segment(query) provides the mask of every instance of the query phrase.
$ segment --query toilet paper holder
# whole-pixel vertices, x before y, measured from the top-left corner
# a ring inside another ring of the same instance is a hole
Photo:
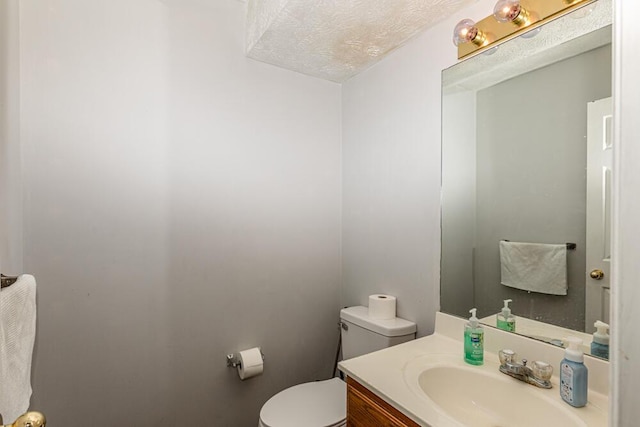
[[[237,355],[233,353],[229,353],[231,354],[227,354],[226,358],[227,362],[227,367],[236,368],[240,366],[241,366],[241,362],[238,356],[239,355]],[[265,356],[261,349],[260,351],[263,362],[265,360]]]

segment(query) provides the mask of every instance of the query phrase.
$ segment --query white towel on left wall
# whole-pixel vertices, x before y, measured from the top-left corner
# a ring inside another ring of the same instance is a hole
[[[31,382],[31,367],[36,328],[36,282],[34,277],[30,275],[21,275],[15,283],[0,291],[0,413],[5,424],[11,424],[21,415],[28,410],[32,393]]]

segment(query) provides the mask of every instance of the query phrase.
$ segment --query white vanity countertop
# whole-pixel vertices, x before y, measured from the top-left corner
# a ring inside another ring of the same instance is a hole
[[[496,352],[488,351],[485,343],[485,365],[474,367],[463,362],[462,338],[464,321],[449,315],[438,313],[436,324],[436,332],[432,335],[362,356],[341,362],[338,367],[346,374],[356,380],[421,425],[437,427],[452,425],[450,418],[442,414],[441,409],[424,394],[417,390],[416,382],[411,367],[425,358],[443,360],[450,366],[461,366],[488,372],[498,372],[499,363]],[[608,386],[608,363],[590,358],[586,362],[590,374],[589,381],[590,387],[587,406],[583,408],[573,408],[562,401],[559,395],[557,371],[563,354],[562,349],[502,331],[487,328],[484,341],[495,341],[501,346],[506,339],[514,350],[530,360],[543,360],[551,363],[554,367],[553,388],[548,390],[540,389],[513,379],[516,384],[524,389],[534,389],[548,398],[556,400],[585,421],[587,426],[607,426],[608,399],[606,390]],[[452,338],[452,334],[459,332],[460,340]],[[593,390],[593,386],[601,388],[605,390]],[[599,377],[592,380],[592,373]],[[545,346],[535,350],[537,346]]]

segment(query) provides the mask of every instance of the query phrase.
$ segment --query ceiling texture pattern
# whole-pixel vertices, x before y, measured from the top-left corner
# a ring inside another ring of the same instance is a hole
[[[367,68],[410,39],[436,23],[458,11],[476,0],[249,0],[247,20],[247,34],[246,45],[248,57],[288,69],[336,82],[343,82]]]

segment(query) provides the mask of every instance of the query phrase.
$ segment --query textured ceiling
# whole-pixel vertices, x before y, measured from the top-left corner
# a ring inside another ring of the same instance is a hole
[[[249,0],[247,26],[247,55],[251,58],[310,75],[337,82],[342,82],[370,66],[385,55],[428,27],[458,11],[475,0]]]

